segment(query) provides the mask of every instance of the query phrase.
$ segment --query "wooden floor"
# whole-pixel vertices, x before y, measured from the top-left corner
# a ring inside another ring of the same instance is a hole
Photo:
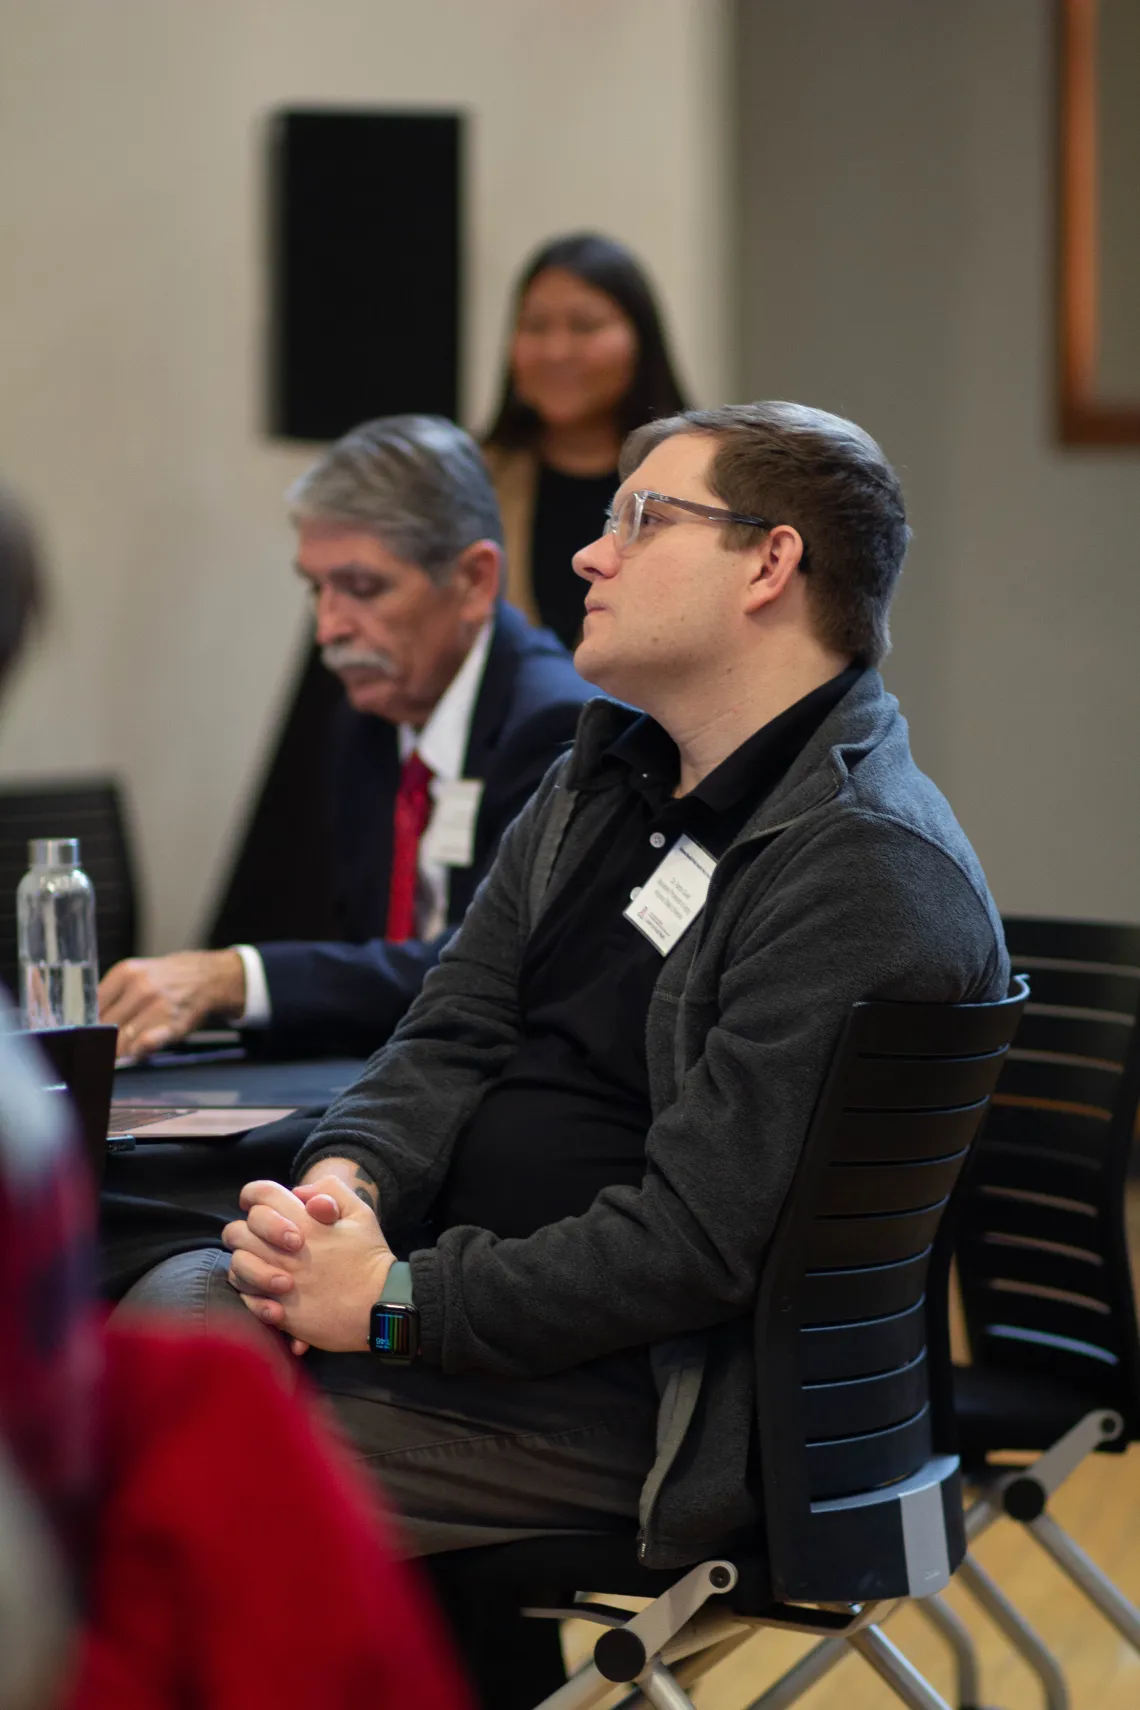
[[[1066,1671],[1074,1710],[1140,1710],[1140,1660],[1017,1524],[1002,1519],[977,1543],[976,1554],[1047,1642]],[[1057,1519],[1138,1606],[1140,1602],[1140,1446],[1134,1444],[1126,1454],[1093,1456],[1074,1473],[1049,1506]],[[691,1692],[698,1710],[742,1710],[810,1646],[811,1641],[783,1634],[759,1633]],[[984,1667],[982,1704],[1001,1710],[1041,1710],[1042,1694],[1033,1677],[959,1587],[952,1584],[945,1598],[969,1623]],[[806,1710],[897,1710],[900,1700],[853,1654],[798,1702]],[[952,1705],[954,1680],[946,1651],[911,1607],[903,1606],[884,1630]],[[1140,1276],[1140,1189],[1136,1187],[1129,1205],[1134,1275]],[[580,1656],[585,1624],[576,1623],[567,1636],[568,1655]]]

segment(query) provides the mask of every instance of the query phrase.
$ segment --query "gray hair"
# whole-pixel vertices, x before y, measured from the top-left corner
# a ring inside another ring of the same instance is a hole
[[[291,521],[317,520],[358,526],[377,537],[395,556],[422,569],[434,582],[445,583],[460,553],[476,541],[489,540],[502,547],[503,533],[499,507],[486,464],[476,443],[465,431],[444,417],[408,414],[384,417],[362,424],[337,441],[287,492]]]

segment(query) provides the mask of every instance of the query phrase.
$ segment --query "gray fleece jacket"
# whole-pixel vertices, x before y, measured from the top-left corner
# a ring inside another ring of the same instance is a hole
[[[718,863],[705,908],[663,962],[648,1012],[646,1041],[652,1112],[642,1185],[605,1188],[587,1211],[515,1240],[463,1225],[410,1257],[424,1358],[450,1371],[535,1377],[622,1349],[648,1345],[661,1397],[657,1459],[642,1491],[640,1555],[651,1566],[686,1565],[758,1514],[749,1464],[756,1385],[750,1323],[763,1258],[843,1023],[854,1001],[872,997],[933,1002],[984,1001],[1004,995],[1010,973],[1000,922],[977,859],[942,794],[914,765],[898,704],[871,669],[852,687]],[[382,1226],[394,1247],[430,1209],[465,1124],[520,1042],[519,967],[529,933],[562,890],[590,883],[580,864],[628,785],[600,755],[636,715],[606,700],[586,705],[572,754],[556,764],[507,834],[465,920],[391,1041],[371,1059],[361,1079],[329,1109],[296,1161],[298,1176],[325,1154],[355,1158],[379,1183]]]

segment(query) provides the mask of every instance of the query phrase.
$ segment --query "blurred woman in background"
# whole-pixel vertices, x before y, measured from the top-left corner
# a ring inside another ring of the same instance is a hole
[[[601,532],[607,507],[618,484],[617,458],[625,434],[651,417],[672,414],[688,406],[675,375],[654,294],[639,262],[625,246],[601,235],[584,233],[554,239],[530,259],[517,286],[507,369],[497,413],[483,441],[502,510],[507,544],[507,598],[573,648],[578,639],[583,615],[583,585],[571,569],[571,555]]]

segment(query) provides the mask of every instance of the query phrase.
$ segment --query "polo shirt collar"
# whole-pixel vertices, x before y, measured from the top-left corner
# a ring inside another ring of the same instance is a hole
[[[855,664],[794,703],[746,739],[681,800],[700,803],[719,816],[767,794],[785,774],[828,714],[861,678],[865,668]],[[673,793],[679,774],[679,757],[675,742],[655,720],[643,713],[604,750],[604,758],[625,763],[633,786],[653,801]]]

